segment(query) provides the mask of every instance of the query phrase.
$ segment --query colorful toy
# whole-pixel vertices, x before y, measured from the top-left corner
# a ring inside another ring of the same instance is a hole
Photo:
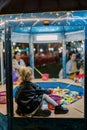
[[[54,91],[54,89],[50,88],[49,89],[49,90],[52,94]]]
[[[58,85],[58,87],[51,90],[52,93],[51,93],[50,97],[58,103],[58,104],[69,105],[73,103],[82,98],[82,96],[80,96],[79,92],[74,91],[70,91],[69,89],[60,88]],[[52,105],[48,104],[48,108],[52,110],[54,110],[54,107]]]

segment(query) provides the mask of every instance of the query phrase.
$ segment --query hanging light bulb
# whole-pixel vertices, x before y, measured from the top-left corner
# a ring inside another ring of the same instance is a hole
[[[70,12],[65,13],[67,14],[68,17],[70,14]]]
[[[57,11],[56,15],[59,16],[59,13]]]

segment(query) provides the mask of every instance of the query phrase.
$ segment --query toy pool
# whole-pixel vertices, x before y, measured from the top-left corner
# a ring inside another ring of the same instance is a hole
[[[80,86],[74,85],[69,85],[68,83],[58,82],[35,82],[37,85],[45,89],[53,89],[54,92],[49,95],[49,96],[55,100],[58,104],[69,105],[77,101],[82,98],[83,95],[84,97],[84,88]],[[15,94],[17,90],[18,86],[17,87],[13,89],[13,96],[15,99]],[[52,105],[48,104],[48,108],[51,110],[54,110],[54,107]],[[45,101],[43,103],[44,105],[47,104]],[[59,91],[56,92],[55,89]]]
[[[68,83],[58,82],[36,82],[36,84],[37,84],[41,87],[45,89],[49,89],[50,88],[54,89],[58,87],[63,90],[64,89],[66,89],[72,92],[77,92],[80,96],[84,96],[84,88],[80,86],[74,85],[69,85]],[[14,88],[13,91],[13,97],[15,97],[16,89],[17,91],[18,86]],[[68,86],[69,86],[69,87],[68,88]]]
[[[84,88],[80,86],[74,85],[70,85],[70,87],[68,83],[58,82],[36,82],[39,86],[46,89],[51,88],[57,88],[58,86],[63,89],[69,89],[70,91],[74,91],[79,92],[79,93],[82,97],[84,94]],[[68,88],[68,86],[69,86],[69,87]]]
[[[55,82],[37,82],[37,84],[41,87],[47,89],[51,89],[49,88],[53,89],[53,93],[49,96],[54,99],[58,104],[69,105],[77,101],[82,98],[82,97],[84,94],[84,88],[80,86],[74,85],[70,85],[66,83],[58,82],[53,83]],[[48,108],[52,110],[55,108],[49,104],[48,103]],[[44,103],[45,104],[46,104],[45,100]]]
[[[45,89],[53,88],[54,89],[58,87],[60,87],[62,89],[69,89],[70,91],[74,91],[78,92],[80,96],[83,96],[84,94],[84,88],[80,86],[74,85],[70,85],[70,86],[69,85],[68,83],[58,82],[36,82],[36,84],[37,84],[41,87]],[[18,86],[14,88],[13,91],[13,97],[15,97],[16,89],[17,91]],[[68,86],[69,86],[68,88],[67,86]]]

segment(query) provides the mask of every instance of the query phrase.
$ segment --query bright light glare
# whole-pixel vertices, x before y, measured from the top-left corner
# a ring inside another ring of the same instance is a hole
[[[35,47],[34,49],[33,47],[33,51],[36,51]]]
[[[15,44],[17,43],[13,42],[13,46],[17,45]]]
[[[40,52],[43,52],[43,49],[41,47]]]
[[[54,48],[50,48],[47,50],[52,51],[54,50]]]

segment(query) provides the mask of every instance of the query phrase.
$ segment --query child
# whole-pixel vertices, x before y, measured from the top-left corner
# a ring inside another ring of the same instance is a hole
[[[77,82],[81,82],[81,84],[84,78],[84,67],[82,65],[80,68],[79,74],[73,79]]]
[[[51,93],[47,90],[41,88],[36,84],[31,82],[32,78],[32,69],[29,67],[21,67],[19,71],[19,73],[21,77],[22,83],[20,84],[18,89],[16,93],[16,98],[15,100],[17,104],[18,105],[17,110],[16,112],[20,115],[29,115],[33,116],[31,115],[42,116],[49,116],[51,114],[50,110],[43,110],[41,109],[42,103],[43,99],[44,100],[48,103],[54,106],[55,108],[54,113],[57,114],[64,114],[68,112],[68,109],[67,108],[63,108],[62,106],[57,104],[54,100],[47,95],[48,94],[49,94]]]

